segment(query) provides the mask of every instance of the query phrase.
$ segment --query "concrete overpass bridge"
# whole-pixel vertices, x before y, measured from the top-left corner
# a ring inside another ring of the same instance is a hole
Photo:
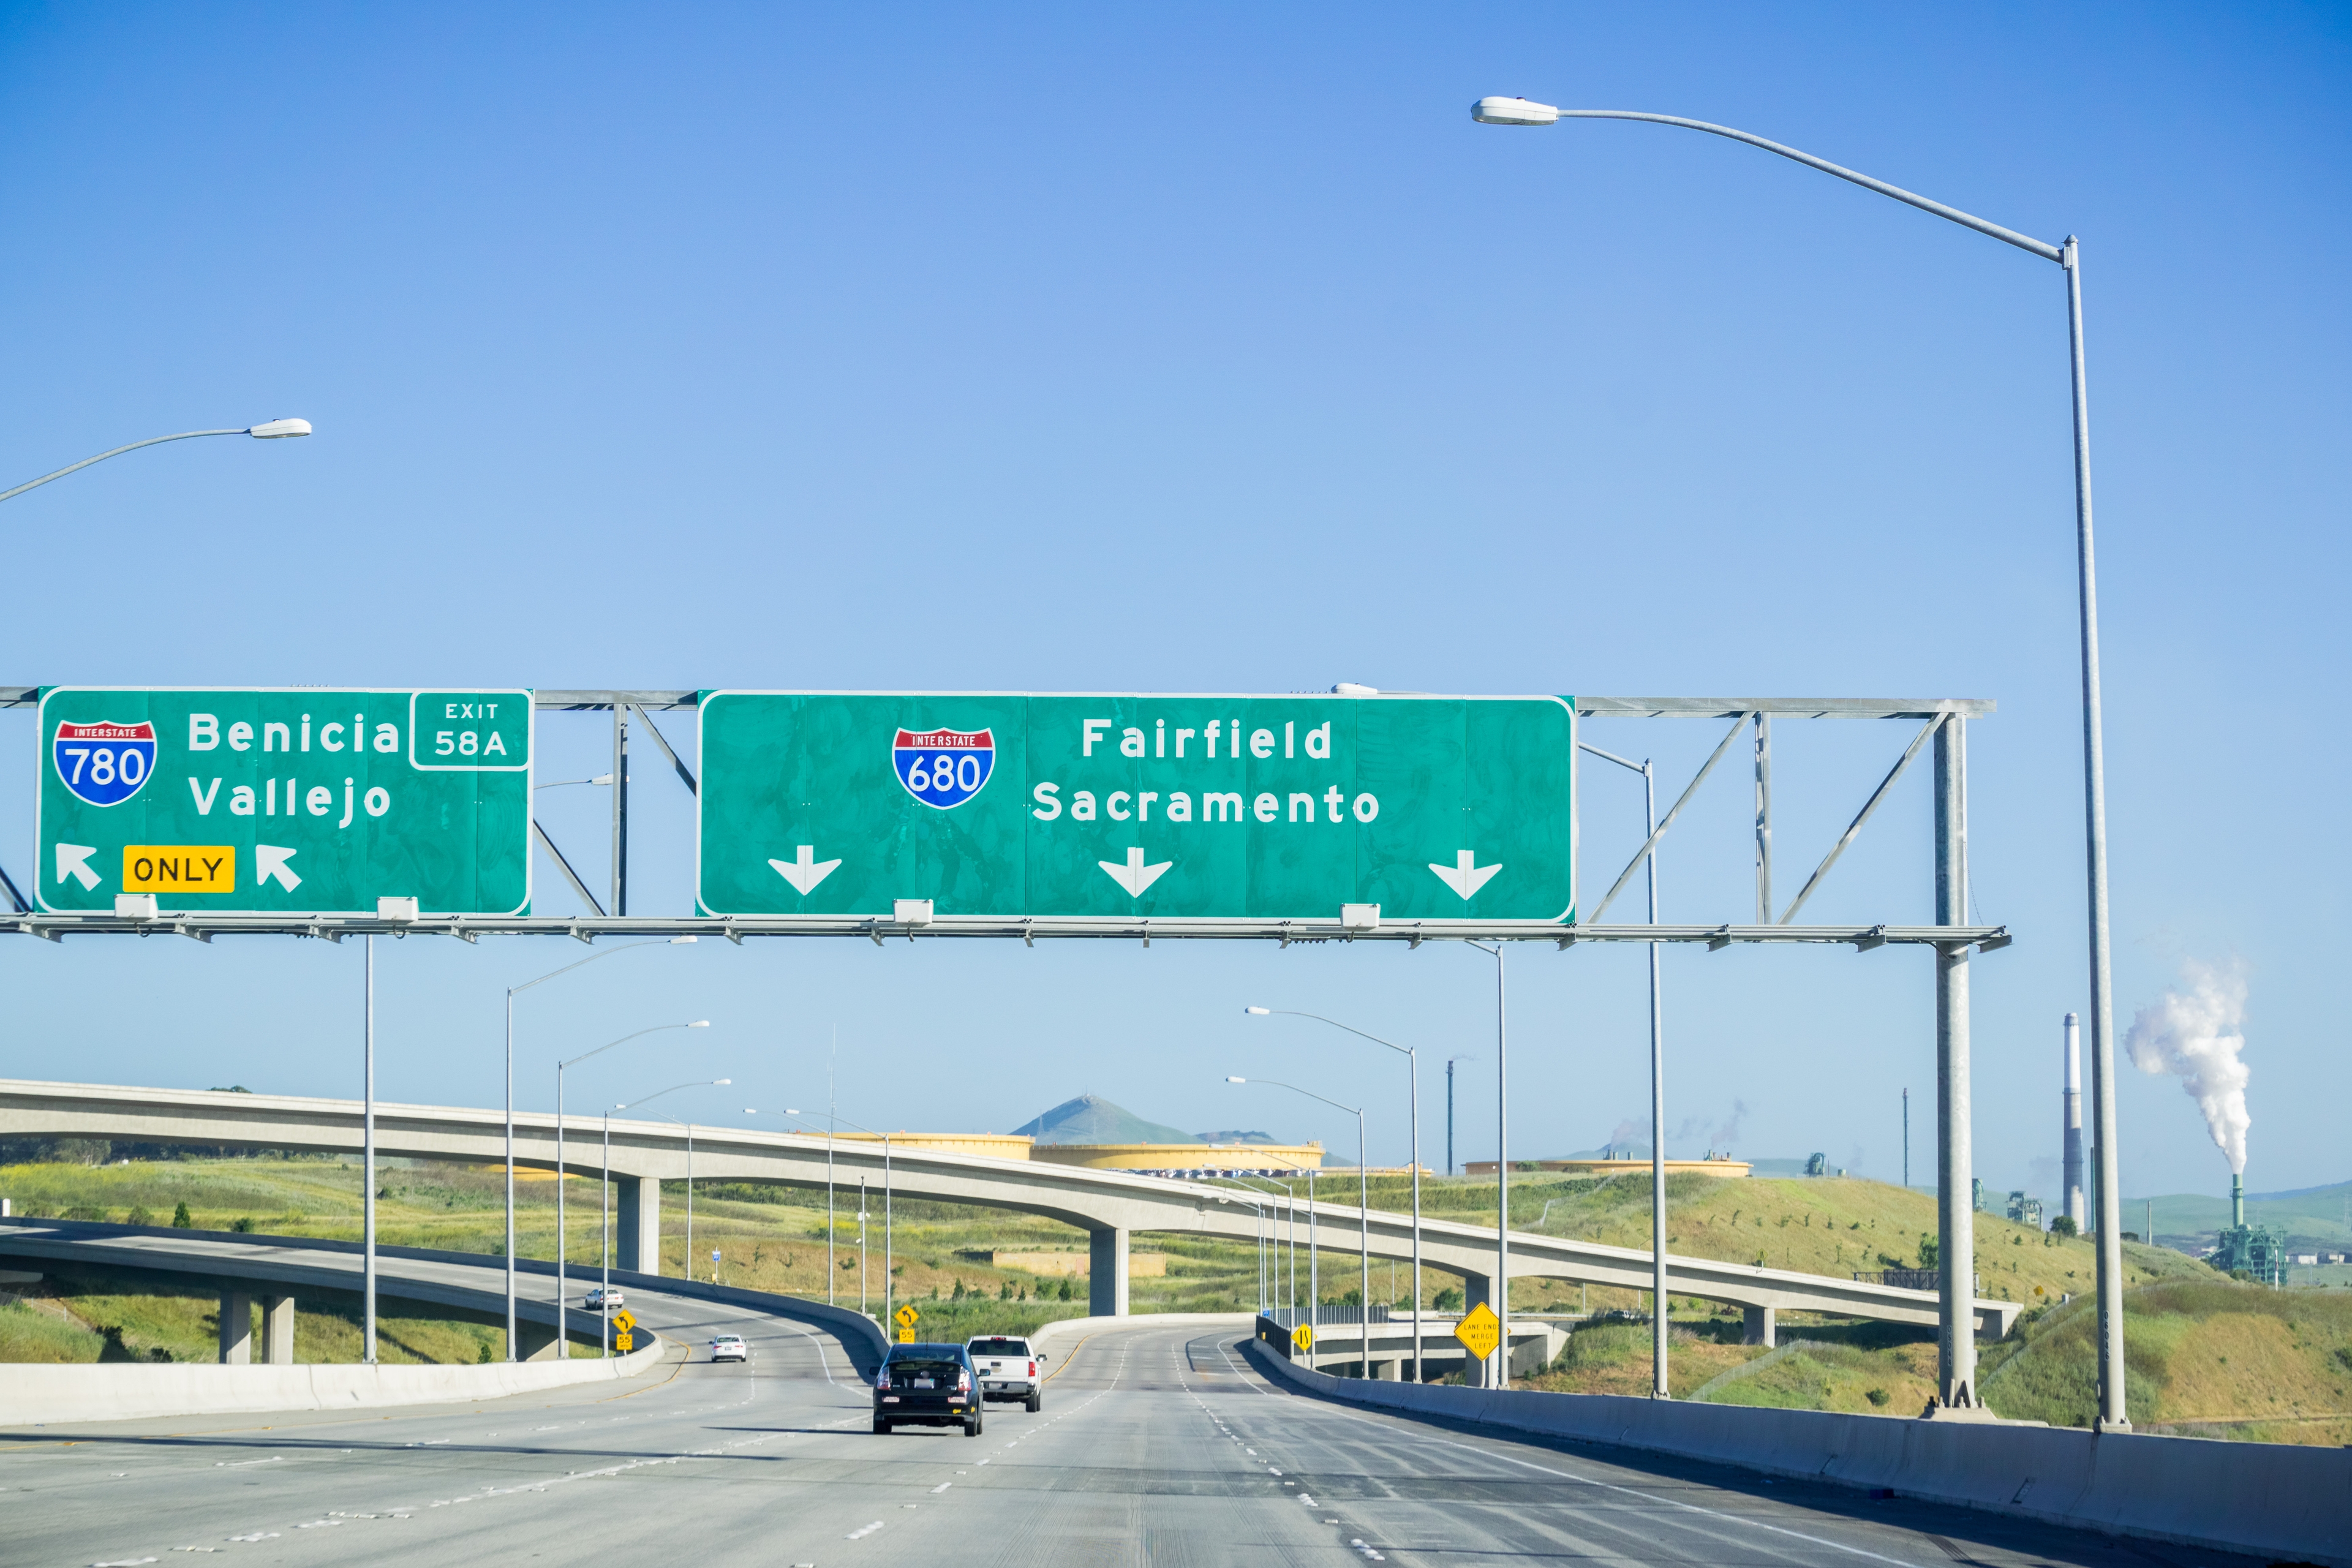
[[[1259,1229],[1251,1204],[1233,1189],[1123,1173],[912,1149],[890,1154],[889,1188],[910,1199],[980,1205],[1037,1215],[1085,1230],[1090,1237],[1089,1307],[1097,1317],[1128,1314],[1130,1238],[1139,1231],[1253,1242]],[[362,1104],[354,1100],[0,1079],[0,1137],[59,1137],[356,1154],[362,1151]],[[1669,1255],[1668,1291],[1741,1308],[1753,1338],[1770,1342],[1778,1311],[1801,1310],[1923,1326],[1939,1322],[1937,1293]],[[675,1122],[614,1121],[610,1156],[620,1218],[619,1266],[657,1275],[660,1184],[686,1176],[687,1137]],[[698,1177],[822,1188],[827,1177],[823,1137],[697,1124],[693,1172]],[[505,1158],[502,1114],[494,1110],[377,1103],[375,1145],[380,1155],[495,1164]],[[1532,1233],[1511,1233],[1510,1276],[1647,1290],[1653,1282],[1650,1253]],[[1423,1219],[1421,1249],[1425,1266],[1462,1277],[1469,1302],[1493,1299],[1495,1232],[1454,1222]],[[1373,1256],[1408,1262],[1413,1254],[1411,1216],[1317,1202],[1317,1236],[1325,1251],[1357,1252],[1367,1231]],[[558,1165],[556,1118],[535,1111],[516,1115],[516,1163],[551,1171]],[[603,1170],[603,1119],[566,1118],[562,1167],[592,1178]],[[884,1151],[862,1140],[833,1145],[835,1181],[884,1185]],[[1972,1322],[1978,1335],[2006,1336],[2022,1304],[1979,1300]]]

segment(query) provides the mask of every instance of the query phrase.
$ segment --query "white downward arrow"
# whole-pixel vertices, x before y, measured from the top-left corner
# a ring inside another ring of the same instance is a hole
[[[69,875],[78,879],[85,892],[95,889],[100,879],[87,864],[88,858],[96,852],[96,847],[80,846],[60,842],[55,846],[56,880],[62,883]]]
[[[1455,865],[1451,867],[1430,862],[1427,867],[1461,898],[1467,901],[1490,879],[1503,868],[1500,864],[1481,867],[1475,866],[1474,852],[1465,849],[1458,852]]]
[[[813,846],[803,844],[797,847],[797,858],[791,862],[772,858],[767,862],[802,895],[809,893],[842,863],[839,858],[819,862],[814,862]]]
[[[291,869],[289,860],[298,852],[295,848],[256,844],[256,889],[275,878],[286,892],[292,893],[303,879]]]
[[[1129,847],[1125,864],[1098,860],[1097,865],[1131,896],[1139,898],[1172,865],[1172,861],[1146,866],[1144,858],[1145,852],[1140,847]]]

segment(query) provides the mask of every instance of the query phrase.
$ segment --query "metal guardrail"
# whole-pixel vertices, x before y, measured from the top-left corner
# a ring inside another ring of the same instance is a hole
[[[1287,1330],[1311,1321],[1316,1326],[1360,1324],[1365,1321],[1363,1309],[1360,1305],[1328,1303],[1311,1309],[1276,1308],[1260,1315]],[[1370,1321],[1376,1324],[1410,1321],[1410,1314],[1397,1315],[1387,1303],[1373,1303]],[[1431,1321],[1430,1314],[1424,1312],[1424,1321]]]

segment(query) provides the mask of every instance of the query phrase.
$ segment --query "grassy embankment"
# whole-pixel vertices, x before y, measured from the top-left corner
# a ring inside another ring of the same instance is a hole
[[[0,1167],[0,1189],[23,1215],[168,1226],[183,1204],[194,1227],[351,1240],[360,1236],[361,1189],[357,1163],[328,1159],[229,1159],[103,1165],[21,1164]],[[1086,1311],[1087,1280],[993,1268],[984,1258],[994,1249],[1086,1253],[1085,1233],[1055,1222],[1009,1212],[901,1200],[892,1204],[890,1263],[898,1299],[916,1301],[924,1335],[1024,1331]],[[693,1212],[696,1276],[711,1279],[710,1250],[723,1254],[718,1273],[725,1284],[824,1299],[828,1282],[824,1194],[752,1184],[698,1184]],[[498,1169],[402,1161],[379,1170],[378,1235],[383,1244],[498,1255],[503,1247],[503,1173]],[[1166,1275],[1135,1277],[1129,1295],[1136,1310],[1242,1310],[1254,1300],[1255,1260],[1250,1245],[1155,1236],[1139,1249],[1166,1255]],[[556,1181],[533,1171],[518,1180],[518,1255],[551,1260],[556,1252]],[[599,1184],[575,1176],[565,1182],[569,1263],[584,1276],[599,1267]],[[861,1302],[856,1189],[850,1185],[835,1194],[833,1300],[855,1310]],[[864,1304],[879,1312],[886,1287],[882,1195],[868,1191]],[[663,1271],[683,1274],[688,1256],[684,1184],[669,1184],[663,1191]],[[0,1333],[0,1359],[44,1359],[45,1327],[33,1323],[13,1340]]]
[[[2295,1441],[2352,1441],[2352,1296],[2237,1287],[2176,1252],[2126,1244],[2134,1420],[2150,1426]],[[1677,1252],[1828,1275],[1915,1264],[1936,1219],[1931,1197],[1853,1179],[1724,1181],[1689,1175],[1669,1184],[1668,1246]],[[1674,1304],[1674,1392],[1721,1402],[1909,1415],[1924,1405],[1934,1385],[1935,1346],[1924,1331],[1781,1315],[1780,1353],[1741,1346],[1736,1313],[1679,1298]],[[184,1201],[196,1226],[351,1238],[358,1231],[358,1172],[341,1162],[231,1160],[108,1166],[22,1165],[0,1169],[0,1188],[27,1211],[163,1224]],[[1084,1252],[1083,1233],[1032,1215],[908,1201],[893,1205],[898,1299],[916,1300],[925,1336],[1023,1331],[1085,1310],[1085,1280],[1036,1276],[982,1261],[990,1249]],[[2017,1338],[1982,1352],[1983,1397],[2002,1414],[2081,1425],[2090,1412],[2092,1247],[1979,1214],[1976,1258],[1989,1295],[2035,1303]],[[727,1283],[822,1298],[826,1284],[824,1194],[744,1184],[699,1185],[695,1205],[697,1273],[708,1279],[714,1246]],[[378,1226],[385,1242],[492,1253],[501,1238],[502,1175],[495,1169],[404,1163],[383,1172]],[[1601,1182],[1530,1173],[1513,1181],[1514,1226],[1643,1249],[1650,1240],[1647,1184],[1639,1177]],[[1236,1310],[1253,1299],[1255,1265],[1251,1247],[1152,1235],[1138,1247],[1168,1255],[1168,1275],[1132,1280],[1138,1311]],[[1646,1392],[1650,1376],[1647,1327],[1602,1321],[1580,1331],[1559,1364],[1532,1385],[1587,1392]],[[179,1328],[165,1331],[163,1310],[95,1294],[72,1303],[84,1325],[119,1326],[127,1352],[159,1344],[210,1356],[212,1299],[189,1299]],[[0,1311],[0,1358],[47,1359],[68,1342],[96,1358],[104,1337],[24,1307]],[[1424,1213],[1460,1223],[1493,1224],[1493,1179],[1425,1178]],[[541,1175],[519,1183],[519,1237],[524,1256],[553,1256],[555,1182]],[[857,1305],[856,1191],[837,1194],[835,1300]],[[570,1182],[571,1259],[585,1270],[596,1263],[595,1183]],[[1522,1279],[1512,1291],[1516,1311],[1578,1310],[1576,1286]],[[868,1192],[867,1306],[881,1307],[883,1277],[879,1194]],[[664,1190],[666,1268],[684,1267],[684,1193]],[[1321,1265],[1327,1300],[1353,1300],[1356,1258],[1327,1248]],[[473,1359],[482,1329],[454,1323],[440,1359]],[[1410,1182],[1389,1177],[1371,1184],[1374,1207],[1409,1207]],[[1642,1307],[1635,1292],[1594,1289],[1592,1311]],[[1353,1203],[1352,1181],[1320,1183],[1323,1197]],[[332,1337],[336,1320],[305,1310],[303,1323]],[[1388,1266],[1374,1264],[1375,1297],[1390,1294]],[[401,1330],[419,1352],[428,1351],[422,1324]],[[1425,1299],[1454,1284],[1433,1270]],[[303,1360],[352,1359],[303,1348]]]

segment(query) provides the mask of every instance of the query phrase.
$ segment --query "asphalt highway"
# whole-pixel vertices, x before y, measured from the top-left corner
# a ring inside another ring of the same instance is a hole
[[[629,1383],[443,1407],[117,1423],[0,1435],[0,1564],[141,1565],[205,1553],[244,1564],[553,1563],[817,1565],[1329,1563],[1467,1564],[2234,1564],[2242,1559],[2031,1526],[1997,1518],[1578,1446],[1549,1446],[1358,1411],[1271,1386],[1242,1357],[1239,1331],[1153,1328],[1149,1318],[1062,1346],[1041,1413],[992,1405],[979,1439],[948,1428],[872,1434],[868,1389],[831,1336],[741,1309],[632,1291],[639,1316],[681,1344],[659,1371]],[[710,1364],[704,1342],[719,1331],[741,1332],[754,1346],[750,1363]]]

